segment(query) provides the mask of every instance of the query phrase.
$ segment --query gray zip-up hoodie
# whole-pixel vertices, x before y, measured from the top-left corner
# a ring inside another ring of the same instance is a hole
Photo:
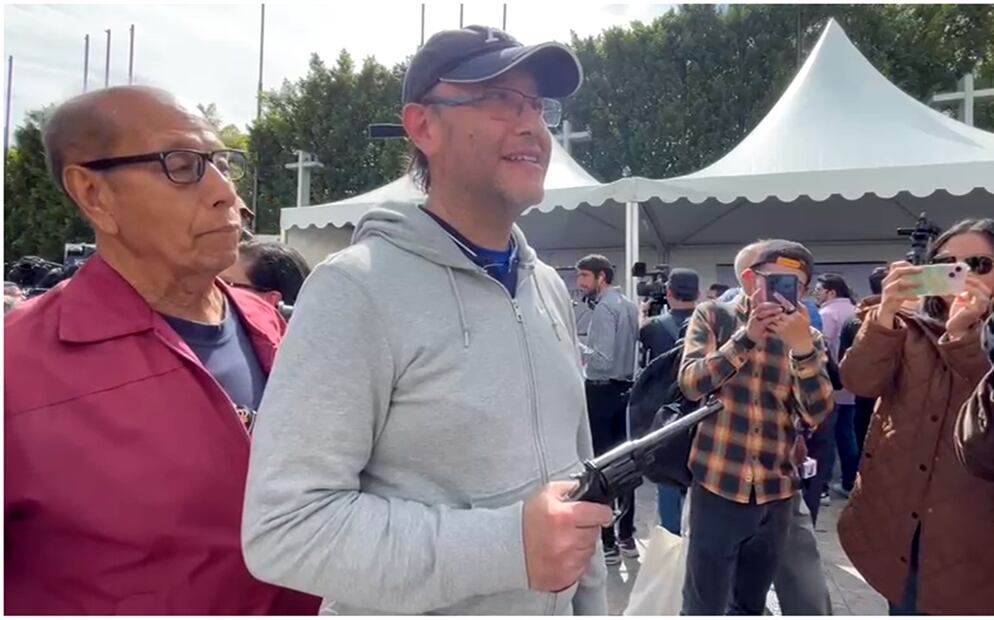
[[[606,572],[600,545],[580,583],[558,595],[529,591],[523,542],[523,503],[550,480],[566,480],[592,452],[572,307],[565,285],[551,267],[541,263],[515,226],[520,259],[516,299],[465,256],[435,221],[414,206],[388,205],[370,211],[357,226],[354,245],[328,258],[307,279],[268,383],[254,432],[243,524],[243,545],[248,568],[259,579],[333,600],[341,613],[606,614]]]

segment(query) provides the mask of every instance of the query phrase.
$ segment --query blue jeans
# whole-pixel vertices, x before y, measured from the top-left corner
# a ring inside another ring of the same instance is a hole
[[[919,524],[912,541],[909,562],[909,571],[905,587],[904,600],[896,604],[892,602],[888,602],[889,615],[894,616],[919,615],[927,615],[917,609],[919,574],[920,538],[921,528]]]
[[[835,437],[838,448],[842,477],[842,485],[845,490],[850,491],[854,485],[859,463],[859,455],[855,427],[855,405],[837,405],[835,415]]]
[[[670,532],[678,536],[681,534],[681,526],[683,503],[686,491],[676,486],[662,483],[657,485],[657,502],[659,519],[660,525]]]

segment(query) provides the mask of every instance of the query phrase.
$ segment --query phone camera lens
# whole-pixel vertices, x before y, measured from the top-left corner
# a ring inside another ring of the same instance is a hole
[[[950,278],[955,278],[955,274],[953,273],[949,273],[948,276]],[[958,272],[961,270],[958,268],[955,270]]]

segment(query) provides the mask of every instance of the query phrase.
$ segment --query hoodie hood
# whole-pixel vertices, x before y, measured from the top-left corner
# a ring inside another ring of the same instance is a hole
[[[357,243],[369,237],[378,236],[398,247],[439,265],[454,269],[481,271],[451,240],[446,232],[418,206],[404,203],[385,203],[381,206],[371,209],[361,218],[356,227],[352,242]],[[512,229],[512,235],[517,243],[520,268],[533,270],[536,260],[536,253],[528,244],[522,231],[515,224]]]

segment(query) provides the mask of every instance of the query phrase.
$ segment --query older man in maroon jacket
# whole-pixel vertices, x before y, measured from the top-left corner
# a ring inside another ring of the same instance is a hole
[[[259,582],[250,575],[241,555],[240,524],[252,422],[285,325],[271,305],[249,293],[228,288],[216,276],[235,261],[240,231],[240,205],[233,184],[244,168],[244,154],[226,149],[202,119],[179,105],[168,93],[148,88],[123,86],[77,97],[58,108],[45,129],[45,143],[53,177],[95,229],[97,253],[70,281],[5,316],[4,465],[5,499],[5,612],[11,614],[314,614],[318,599]]]

